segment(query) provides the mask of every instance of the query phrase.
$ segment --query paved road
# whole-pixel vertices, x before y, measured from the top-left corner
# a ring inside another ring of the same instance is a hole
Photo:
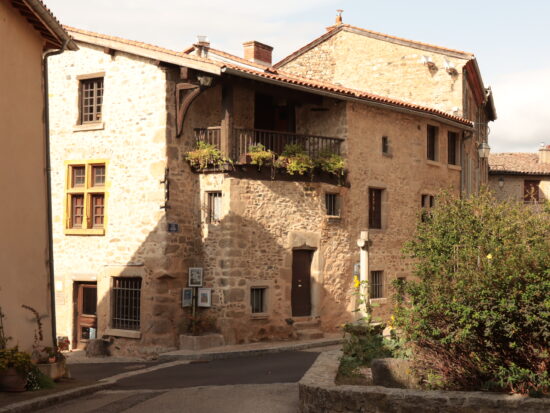
[[[222,413],[284,413],[297,412],[298,392],[297,383],[319,354],[314,351],[294,351],[239,358],[192,363],[165,368],[119,380],[110,390],[73,400],[41,411],[39,413],[113,413],[126,412],[131,413],[160,412],[207,413],[211,412]]]

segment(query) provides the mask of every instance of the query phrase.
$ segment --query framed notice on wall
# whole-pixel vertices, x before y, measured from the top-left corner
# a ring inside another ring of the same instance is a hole
[[[199,288],[198,291],[198,306],[201,307],[211,307],[211,288]]]
[[[191,267],[193,268],[189,268],[189,277],[188,286],[191,287],[202,287],[203,285],[203,268],[197,267]]]
[[[182,307],[190,307],[192,306],[193,294],[193,289],[191,288],[183,288],[182,291]]]

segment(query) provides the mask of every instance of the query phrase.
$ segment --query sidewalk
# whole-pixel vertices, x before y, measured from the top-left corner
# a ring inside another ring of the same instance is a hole
[[[83,352],[73,352],[68,354],[67,361],[74,379],[60,383],[54,389],[42,390],[35,392],[27,392],[15,395],[0,392],[0,413],[16,413],[33,411],[99,391],[107,389],[122,379],[149,372],[179,365],[187,364],[194,360],[209,360],[240,357],[288,351],[297,351],[337,345],[342,342],[341,334],[332,334],[325,338],[313,340],[268,342],[218,347],[200,351],[189,351],[179,350],[160,354],[157,360],[147,360],[138,358],[120,357],[106,357],[86,358]]]

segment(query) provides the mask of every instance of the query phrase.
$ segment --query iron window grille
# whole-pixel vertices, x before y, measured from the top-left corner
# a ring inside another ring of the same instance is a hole
[[[438,128],[431,125],[427,125],[427,160],[437,161],[438,153],[437,154],[438,136]]]
[[[370,291],[370,299],[383,298],[384,296],[384,284],[383,271],[370,271],[370,279],[369,283]]]
[[[339,217],[340,215],[340,199],[339,194],[331,193],[326,193],[325,196],[325,201],[326,213],[328,216],[332,216]]]
[[[103,77],[87,79],[80,80],[80,106],[81,122],[82,124],[86,123],[99,122],[102,120],[102,110],[103,92],[104,88],[103,83]]]
[[[207,192],[207,223],[216,223],[220,221],[221,217],[221,209],[222,191],[217,191],[213,192]]]
[[[251,289],[251,294],[250,292],[251,302],[251,309],[252,313],[266,313],[266,288],[262,287],[255,287]]]
[[[139,278],[113,277],[113,283],[112,296],[113,300],[112,309],[112,327],[117,329],[136,330],[140,330],[140,304],[141,286],[142,280]]]

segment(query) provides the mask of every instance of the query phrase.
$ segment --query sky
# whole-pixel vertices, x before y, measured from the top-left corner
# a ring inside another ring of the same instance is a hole
[[[256,40],[274,46],[274,63],[325,32],[325,28],[333,24],[337,9],[343,9],[343,19],[345,23],[392,35],[474,53],[478,60],[485,86],[492,86],[498,119],[490,125],[489,143],[493,152],[535,152],[542,141],[550,145],[550,105],[547,99],[550,95],[550,0],[470,0],[452,1],[430,0],[241,0],[44,0],[57,18],[65,25],[154,44],[176,50],[182,50],[195,42],[197,35],[207,35],[213,47],[242,56],[242,42]]]

